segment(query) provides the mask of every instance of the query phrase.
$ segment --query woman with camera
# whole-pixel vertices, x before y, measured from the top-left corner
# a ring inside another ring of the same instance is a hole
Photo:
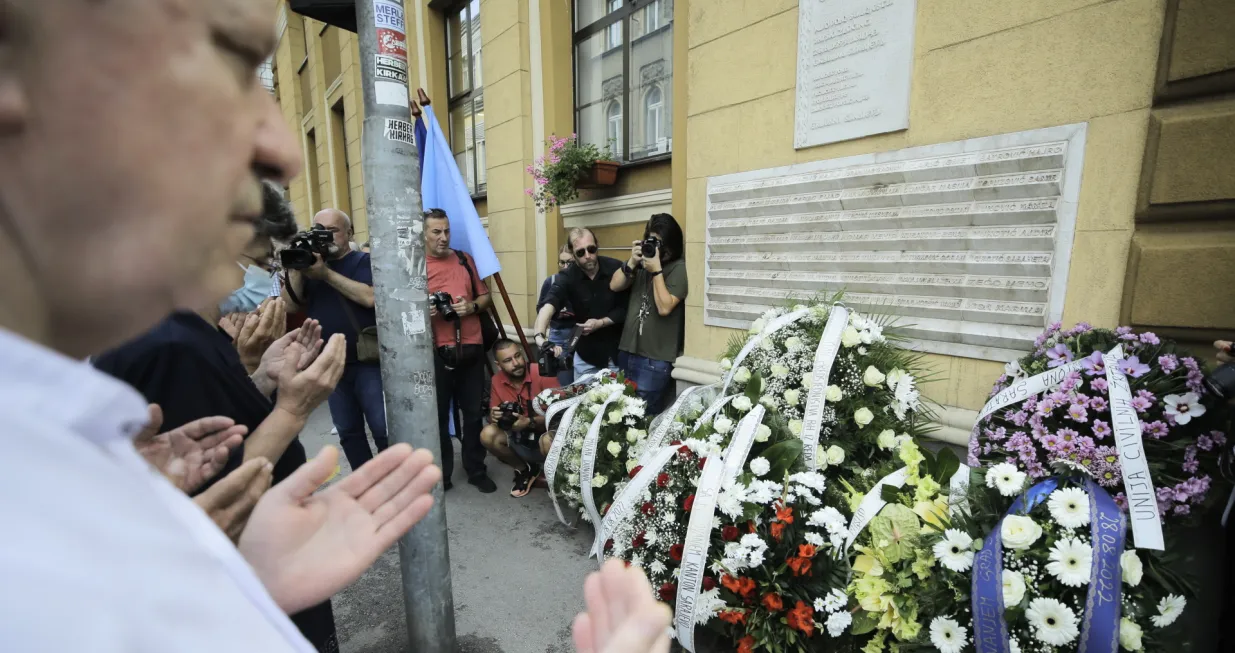
[[[633,243],[630,259],[612,277],[611,288],[615,293],[631,288],[628,310],[619,346],[618,366],[636,385],[638,395],[646,401],[648,414],[660,413],[667,398],[673,395],[671,390],[673,363],[682,353],[684,344],[685,307],[683,303],[688,293],[688,278],[683,254],[684,242],[682,229],[670,214],[653,214],[645,228],[643,240]]]

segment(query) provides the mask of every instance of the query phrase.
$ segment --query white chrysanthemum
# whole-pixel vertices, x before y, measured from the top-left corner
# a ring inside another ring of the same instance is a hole
[[[1124,617],[1120,620],[1119,638],[1120,644],[1127,651],[1140,651],[1143,647],[1142,639],[1143,633],[1143,629],[1131,619]]]
[[[870,387],[878,387],[883,384],[887,377],[877,368],[873,366],[868,366],[863,375],[863,380],[864,384]]]
[[[1012,497],[1020,493],[1028,476],[1013,465],[1005,462],[993,466],[986,472],[986,483],[988,487],[997,489],[1004,497]]]
[[[723,415],[719,415],[713,420],[712,427],[715,432],[722,435],[728,434],[734,428],[734,422]]]
[[[752,407],[752,403],[750,399],[744,395],[736,397],[732,400],[731,405],[737,411],[744,413],[750,411]]]
[[[1052,646],[1064,646],[1075,640],[1079,634],[1077,617],[1064,603],[1052,598],[1039,597],[1032,600],[1026,611],[1026,617],[1034,631],[1035,637],[1040,641]]]
[[[960,653],[968,641],[968,631],[953,619],[940,616],[933,619],[930,624],[930,635],[931,643],[942,653]]]
[[[1026,588],[1023,575],[1016,571],[1004,569],[1001,577],[1003,592],[1003,599],[1005,608],[1018,606],[1024,596]]]
[[[695,623],[696,626],[701,626],[705,624],[713,618],[715,614],[725,607],[725,601],[719,597],[720,587],[700,593],[696,602]]]
[[[972,549],[973,539],[967,533],[954,529],[947,529],[944,533],[944,538],[935,544],[932,550],[936,559],[946,568],[956,572],[963,572],[969,570],[972,566],[974,558],[974,553]]]
[[[656,575],[659,575],[665,573],[666,569],[665,565],[659,560],[653,560],[648,567],[649,571]]]
[[[822,547],[825,543],[824,537],[817,533],[808,531],[803,537],[803,538],[807,543],[817,547]]]
[[[786,405],[790,407],[797,406],[800,400],[800,390],[796,389],[788,389],[783,394]]]
[[[1052,491],[1047,503],[1052,518],[1062,527],[1072,529],[1083,527],[1090,523],[1090,502],[1087,493],[1079,488],[1065,488]]]
[[[830,525],[847,523],[844,517],[835,507],[828,506],[812,513],[807,523],[811,526],[816,526],[828,528]]]
[[[1123,582],[1132,587],[1136,587],[1141,582],[1143,575],[1143,564],[1135,550],[1127,550],[1121,555],[1120,562]]]
[[[842,635],[852,622],[852,615],[846,611],[839,611],[831,614],[826,621],[826,626],[829,636],[834,638]]]
[[[844,394],[840,387],[835,385],[829,385],[826,390],[825,399],[829,402],[834,403],[840,401],[844,396]]]
[[[593,488],[599,488],[603,487],[608,483],[608,479],[603,475],[597,475],[593,477],[591,484]]]
[[[762,565],[767,551],[767,545],[757,534],[749,533],[742,537],[740,541],[741,545],[747,552],[747,556],[750,567],[756,567]]]
[[[859,426],[864,427],[871,423],[873,420],[874,416],[871,410],[865,407],[862,407],[855,411],[854,416],[854,420]]]
[[[606,448],[609,454],[616,457],[621,453],[622,447],[620,443],[615,440],[609,442]]]
[[[763,476],[770,471],[770,462],[765,458],[761,457],[757,457],[749,462],[750,471],[757,476]]]
[[[780,494],[781,484],[769,481],[755,481],[747,488],[747,501],[750,502],[765,505],[772,503]]]
[[[757,427],[754,439],[757,442],[765,442],[770,438],[771,432],[770,427],[761,424]]]
[[[1092,564],[1092,548],[1086,543],[1074,538],[1063,538],[1055,542],[1049,555],[1050,561],[1047,565],[1047,570],[1062,583],[1070,587],[1082,587],[1089,583]]]
[[[742,515],[743,509],[743,501],[745,498],[745,492],[741,485],[733,484],[720,491],[717,500],[717,510],[733,519],[737,519]]]
[[[1159,601],[1158,606],[1158,614],[1151,617],[1151,621],[1155,627],[1162,628],[1166,627],[1174,623],[1182,613],[1186,605],[1186,600],[1180,595],[1171,594]]]
[[[848,598],[844,591],[837,588],[833,588],[824,600],[824,609],[828,612],[834,612],[842,609],[848,604]]]

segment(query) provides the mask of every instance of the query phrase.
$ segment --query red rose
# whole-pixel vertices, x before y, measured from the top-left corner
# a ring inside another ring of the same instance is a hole
[[[642,466],[637,466],[629,472],[629,478],[633,479],[643,468]]]
[[[710,591],[716,587],[716,580],[712,577],[708,577],[704,576],[702,583],[702,587],[704,591]]]
[[[702,458],[701,460],[700,458],[698,465],[698,469],[700,470],[704,469],[705,464],[707,459],[706,458]]]
[[[632,390],[636,390],[637,392],[638,387],[636,383],[632,380],[628,379],[625,379],[625,384],[629,386]]]
[[[646,542],[646,532],[641,530],[632,540],[632,548],[638,548],[643,546]]]
[[[682,442],[678,440],[674,440],[669,443],[669,446],[677,447],[682,444]]]
[[[606,541],[604,546],[604,550],[607,554],[613,548],[614,544],[614,540],[610,539]]]
[[[641,512],[645,515],[649,515],[653,514],[654,510],[654,506],[652,502],[645,502],[641,507]]]
[[[740,533],[737,527],[731,525],[727,525],[722,528],[722,536],[725,541],[736,541],[739,537]]]
[[[669,484],[670,478],[670,474],[661,472],[657,478],[657,483],[658,487],[665,487]]]
[[[688,457],[691,455],[691,451],[689,447],[685,445],[683,445],[678,448],[678,454],[684,457]]]
[[[661,600],[665,602],[673,602],[676,597],[676,585],[673,583],[664,583],[659,589],[658,593]]]
[[[685,512],[689,512],[692,510],[695,497],[696,495],[692,494],[687,497],[684,503],[683,508]]]
[[[600,513],[602,516],[606,515],[609,510],[611,506],[611,504],[607,503],[601,506]]]
[[[671,546],[670,550],[670,554],[674,561],[681,561],[684,547],[680,542]]]

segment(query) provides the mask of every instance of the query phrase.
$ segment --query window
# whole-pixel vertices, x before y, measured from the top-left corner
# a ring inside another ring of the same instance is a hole
[[[576,129],[582,141],[610,147],[616,159],[628,162],[670,153],[672,146],[672,30],[673,0],[574,0],[575,98]]]
[[[446,15],[450,138],[456,162],[474,197],[486,193],[483,86],[481,56],[480,0],[471,0]]]

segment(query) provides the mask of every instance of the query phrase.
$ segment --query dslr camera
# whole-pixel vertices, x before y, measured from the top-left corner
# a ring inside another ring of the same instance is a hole
[[[517,420],[519,416],[523,415],[523,409],[518,402],[512,402],[508,401],[500,404],[498,408],[501,413],[497,422],[497,426],[505,431],[510,431]]]
[[[1235,362],[1227,362],[1214,369],[1204,380],[1208,390],[1222,399],[1228,401],[1235,398]],[[1235,353],[1235,346],[1225,350],[1228,354]]]
[[[459,320],[457,312],[452,307],[453,301],[451,295],[443,291],[431,293],[428,297],[430,303],[443,318],[449,321],[455,321]]]
[[[661,246],[661,240],[653,235],[641,241],[641,253],[644,258],[650,258],[656,256],[657,251]]]
[[[541,376],[548,377],[556,377],[560,372],[565,371],[565,367],[554,353],[554,343],[547,341],[540,347],[537,358],[538,369]]]
[[[292,237],[290,245],[279,253],[280,261],[283,268],[290,270],[303,270],[312,266],[315,262],[315,253],[324,256],[329,253],[329,249],[333,242],[333,233],[326,229],[315,228],[310,230],[297,233]]]

